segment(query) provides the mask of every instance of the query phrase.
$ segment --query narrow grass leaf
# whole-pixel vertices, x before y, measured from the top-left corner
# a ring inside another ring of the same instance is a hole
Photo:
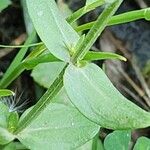
[[[86,5],[89,5],[99,0],[86,0]],[[99,1],[103,1],[105,0],[101,0]]]
[[[124,57],[120,55],[114,53],[106,52],[97,52],[89,51],[85,56],[83,59],[83,60],[92,61],[97,60],[112,59],[116,59],[125,61],[128,60]]]
[[[76,11],[66,19],[68,23],[73,23],[78,19],[90,11],[94,10],[95,8],[100,6],[104,4],[106,2],[103,0],[89,0],[87,1],[85,6]]]

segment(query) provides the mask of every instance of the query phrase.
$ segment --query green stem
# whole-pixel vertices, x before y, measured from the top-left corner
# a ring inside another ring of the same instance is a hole
[[[144,19],[148,20],[148,12],[150,12],[150,8],[144,8],[146,9],[137,10],[129,12],[124,13],[119,15],[113,16],[108,23],[108,27],[109,26],[120,24],[127,23],[132,21],[141,20],[139,19]],[[82,31],[90,29],[95,23],[97,21],[92,21],[94,22],[87,23],[83,25],[77,27],[74,29],[78,32],[82,32]]]
[[[106,2],[103,0],[99,1],[98,1],[86,6],[85,6],[82,8],[73,13],[73,14],[66,19],[69,24],[70,22],[70,24],[74,22],[82,16],[88,12],[95,9],[95,8],[104,4]]]
[[[28,59],[27,60],[22,62],[22,65],[28,70],[32,69],[37,66],[37,65],[41,63],[56,62],[62,62],[62,61],[54,56],[50,53],[47,54],[43,55],[42,55],[36,58]],[[89,51],[85,56],[83,59],[83,60],[88,61],[104,60],[107,59],[118,59],[123,61],[127,61],[128,60],[124,57],[120,55],[114,53],[106,52],[97,52]]]
[[[9,83],[11,83],[12,79],[10,79],[15,77],[13,76],[17,76],[14,74],[18,74],[18,73],[14,71],[19,71],[20,73],[22,69],[20,68],[21,70],[16,69],[19,65],[22,60],[27,52],[28,48],[29,47],[23,47],[19,52],[9,67],[3,77],[0,81],[0,88],[6,88]],[[36,31],[33,31],[26,41],[25,44],[29,44],[32,43],[32,40],[33,42],[36,36]]]
[[[22,50],[21,48],[21,50],[17,55],[15,59],[10,66],[6,72],[4,76],[0,82],[0,88],[5,88],[9,86],[26,68],[24,64],[25,64],[25,63],[28,59],[31,60],[27,57],[25,60],[21,62],[21,61],[25,54],[27,52],[27,49],[23,49],[24,50],[26,50],[26,51],[22,51]],[[30,54],[32,55],[29,55],[30,57],[31,58],[37,55],[38,52],[39,55],[39,52],[44,51],[42,50],[46,48],[42,45],[40,46],[39,46],[35,49],[37,52],[37,53],[31,52]]]
[[[50,87],[42,97],[36,104],[33,108],[25,117],[20,123],[18,128],[15,133],[16,134],[23,130],[30,122],[31,124],[31,120],[32,122],[35,118],[36,117],[41,113],[43,109],[45,109],[47,105],[51,102],[50,100],[60,91],[63,86],[63,75],[65,70],[68,65],[66,65],[62,71],[59,76]]]
[[[75,64],[78,60],[82,60],[86,54],[95,42],[96,40],[100,35],[107,25],[112,16],[116,11],[122,2],[122,0],[117,0],[112,3],[113,4],[108,4],[107,6],[102,13],[98,18],[97,20],[91,29],[88,33],[83,41],[83,43],[79,47],[77,51],[73,57],[72,59],[72,63]]]
[[[36,37],[36,33],[34,30],[33,32],[29,37],[25,43],[25,45],[20,47],[23,47],[19,52],[14,60],[11,64],[9,68],[7,70],[4,76],[1,80],[0,83],[0,87],[2,88],[6,88],[11,82],[12,81],[17,77],[15,74],[15,72],[18,76],[20,74],[18,73],[13,70],[18,70],[20,73],[23,72],[17,69],[14,69],[18,67],[19,69],[18,64],[20,63],[27,51],[29,46],[33,46],[37,45],[37,44],[33,44],[29,45],[34,39]],[[136,20],[146,18],[144,19],[149,20],[150,16],[150,8],[145,8],[147,9],[138,10],[129,12],[119,15],[112,17],[108,23],[108,25],[114,25],[118,24],[125,23]],[[97,22],[95,20],[94,22],[88,23],[80,26],[75,29],[78,31],[78,32],[89,29]],[[93,3],[95,4],[90,5],[85,9],[88,10],[92,10],[90,9],[99,5],[97,4]],[[73,17],[73,16],[77,16],[75,15],[78,11],[74,13],[75,14],[71,17],[70,18],[74,18],[73,21],[75,18],[77,19],[79,16],[77,15],[78,17]],[[10,82],[8,79],[8,78],[12,80]],[[43,43],[41,42],[40,44],[39,42],[38,45]],[[70,21],[70,20],[68,17],[68,21]],[[15,78],[13,77],[14,75],[15,77]],[[17,47],[19,46],[14,46]],[[21,67],[20,69],[22,70]],[[84,11],[86,12],[88,11]],[[11,45],[10,47],[12,47]],[[13,75],[12,73],[13,71]]]
[[[47,91],[36,104],[33,108],[25,117],[19,124],[19,126],[17,130],[14,132],[17,134],[27,127],[46,107],[51,101],[51,100],[60,90],[63,86],[63,75],[65,70],[68,65],[67,63],[66,65],[63,69],[59,76],[50,87]],[[98,23],[101,25],[99,27],[96,22],[96,26],[92,29],[91,28],[90,36],[91,34],[92,31],[92,37],[93,35],[94,37],[94,39],[92,39],[92,42],[88,40],[90,43],[90,44],[95,41],[97,36],[98,38],[99,33],[97,32],[100,32],[100,34],[105,27],[110,18],[115,12],[119,6],[121,4],[122,0],[116,0],[116,1],[109,5],[104,11],[104,12],[99,19],[104,19],[100,22],[98,19]],[[81,55],[76,55],[79,57],[74,58],[75,63]],[[85,51],[84,49],[80,49],[85,52]],[[96,35],[95,37],[93,34],[97,34]],[[89,36],[87,36],[87,40],[89,37]],[[100,28],[100,30],[98,29],[96,28]],[[87,53],[87,49],[86,47],[86,51]],[[94,33],[93,31],[94,29]],[[107,21],[104,21],[105,20]],[[102,26],[104,27],[101,27]],[[82,56],[82,53],[81,54]]]
[[[25,69],[22,64],[20,64],[11,72],[12,73],[8,75],[6,79],[5,77],[5,81],[4,79],[3,82],[0,83],[0,87],[7,88],[5,87],[9,87],[7,86],[14,81]]]
[[[25,48],[34,47],[40,45],[44,44],[42,43],[44,42],[40,42],[38,43],[31,44],[17,45],[0,45],[0,48]]]

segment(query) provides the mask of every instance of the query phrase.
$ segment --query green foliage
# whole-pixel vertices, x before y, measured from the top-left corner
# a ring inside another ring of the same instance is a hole
[[[51,86],[52,84],[55,80],[56,78],[60,73],[63,68],[64,68],[65,64],[64,62],[53,62],[51,63],[46,63],[40,64],[34,68],[34,69],[31,75],[34,79],[37,82],[42,86],[46,88],[49,88],[50,84]]]
[[[89,119],[103,127],[111,129],[131,129],[148,127],[150,124],[150,114],[134,104],[129,101],[118,92],[118,91],[112,84],[101,68],[100,68],[94,64],[87,64],[87,65],[80,68],[73,65],[69,65],[65,72],[64,78],[64,82],[65,88],[69,97],[72,102],[79,110],[82,113]]]
[[[125,98],[112,84],[101,68],[91,63],[90,61],[108,59],[117,59],[126,61],[126,58],[116,54],[111,53],[93,52],[89,51],[106,26],[118,24],[144,18],[148,21],[150,17],[149,8],[128,12],[117,16],[113,16],[121,4],[123,0],[87,0],[85,6],[72,14],[66,18],[61,13],[54,0],[27,0],[27,7],[35,29],[29,37],[16,56],[14,60],[0,81],[0,87],[4,89],[8,86],[25,70],[32,70],[32,76],[36,82],[48,89],[45,93],[35,105],[24,112],[19,119],[17,112],[9,112],[9,108],[0,101],[0,143],[3,149],[26,149],[26,147],[32,150],[48,149],[57,150],[57,149],[68,150],[78,148],[78,150],[86,149],[99,150],[104,150],[103,145],[98,136],[100,127],[117,130],[124,129],[132,129],[142,128],[150,126],[150,113],[145,111]],[[128,149],[130,138],[130,131],[115,131],[106,137],[104,144],[106,150],[113,149],[117,150]],[[82,26],[76,27],[72,23],[88,12],[104,4],[104,9],[96,21]],[[140,138],[137,142],[134,149],[138,150],[143,150],[149,147],[149,139],[144,138]],[[88,33],[80,36],[74,29],[80,29],[80,30],[91,29]],[[6,96],[14,94],[8,90],[0,90],[0,96]],[[42,40],[42,43],[31,44],[36,37],[36,31]],[[29,46],[36,46],[36,48],[29,53],[25,59]],[[13,142],[17,138],[20,142]],[[22,148],[22,144],[26,146]]]
[[[65,21],[63,16],[60,13],[54,1],[49,1],[45,0],[39,1],[27,0],[28,8],[30,16],[37,31],[40,37],[44,42],[50,52],[55,56],[64,61],[70,62],[70,56],[69,54],[71,50],[76,44],[79,38],[78,34],[73,30],[69,24]]]
[[[1,149],[2,150],[30,150],[25,147],[25,146],[18,142],[12,142],[4,146],[0,147]]]
[[[15,137],[14,135],[10,133],[7,129],[7,122],[10,114],[7,107],[6,108],[6,104],[5,106],[1,101],[0,104],[0,145],[4,145],[12,141]]]
[[[83,144],[94,137],[97,133],[99,130],[99,126],[91,122],[79,113],[75,108],[66,106],[61,104],[50,104],[30,125],[20,132],[17,136],[20,141],[30,149],[34,149],[39,150],[43,149],[47,150],[51,149],[52,150],[61,149],[68,150],[73,149]]]
[[[145,137],[140,137],[137,141],[134,147],[134,150],[149,150],[150,148],[150,139],[149,139]]]
[[[131,132],[129,131],[114,131],[114,132],[108,135],[105,139],[104,144],[105,150],[128,150],[129,148],[129,146],[131,138]]]
[[[115,25],[119,24],[126,23],[133,21],[139,20],[141,19],[150,20],[150,9],[148,8],[143,8],[145,9],[137,10],[136,10],[129,12],[124,13],[114,16],[109,20],[108,25],[109,26]],[[75,28],[77,29],[74,29],[78,32],[80,32],[91,28],[95,23],[95,21],[94,21],[92,22],[91,22],[81,25]]]
[[[6,105],[1,102],[0,103],[0,127],[7,128],[7,120],[9,116],[8,107],[7,109]]]
[[[104,4],[106,2],[103,0],[88,0],[87,2],[86,0],[86,5],[75,12],[66,19],[71,25],[73,23],[82,16],[90,11],[95,9],[95,8],[100,6]]]
[[[6,89],[0,89],[0,97],[13,95],[15,94],[11,91]]]
[[[86,5],[92,4],[93,3],[97,1],[98,0],[86,0]]]
[[[0,3],[0,12],[4,9],[9,5],[11,4],[11,1],[9,0],[1,0]]]
[[[0,145],[4,145],[7,144],[15,139],[15,137],[12,133],[8,132],[8,130],[4,128],[0,127]]]

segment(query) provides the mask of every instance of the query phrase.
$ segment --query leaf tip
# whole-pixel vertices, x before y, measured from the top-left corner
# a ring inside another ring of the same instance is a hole
[[[124,58],[126,57],[121,56],[121,60],[127,62],[127,58]]]

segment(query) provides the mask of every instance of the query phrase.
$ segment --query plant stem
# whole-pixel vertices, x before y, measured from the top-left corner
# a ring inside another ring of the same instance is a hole
[[[108,23],[108,26],[116,25],[118,24],[127,23],[133,21],[142,19],[146,19],[147,21],[147,15],[144,14],[146,14],[145,12],[150,10],[150,8],[144,8],[146,9],[137,10],[129,12],[124,13],[119,15],[113,16]],[[75,31],[76,30],[78,32],[79,32],[90,29],[95,23],[95,21],[92,22],[88,23],[87,23],[83,25],[76,27]]]
[[[0,45],[1,48],[25,48],[34,47],[40,45],[44,44],[42,43],[44,42],[40,42],[38,43],[31,44],[17,45]]]
[[[13,71],[15,70],[20,72],[23,70],[20,68],[21,70],[20,71],[15,69],[17,68],[24,57],[28,49],[28,47],[23,47],[19,52],[9,67],[3,77],[0,81],[0,88],[6,88],[9,83],[11,83],[12,79],[10,78],[14,78],[13,76],[15,75],[16,77],[15,73],[19,74],[16,72]],[[25,44],[26,45],[27,45],[33,42],[36,36],[36,31],[33,31],[26,41]]]
[[[114,1],[111,5],[111,3],[107,5],[107,6],[102,13],[98,18],[97,20],[83,41],[83,43],[79,47],[77,51],[73,57],[72,59],[72,63],[75,64],[77,60],[82,60],[86,54],[92,46],[96,40],[100,35],[107,25],[107,24],[112,16],[116,11],[122,2],[122,0],[118,0]]]
[[[7,88],[10,84],[11,83],[26,69],[26,65],[25,64],[27,63],[24,63],[32,58],[33,57],[36,56],[36,53],[31,52],[29,56],[31,57],[30,59],[28,57],[21,62],[22,59],[25,54],[25,52],[22,53],[21,51],[23,50],[21,49],[22,50],[18,53],[15,59],[12,63],[9,68],[6,72],[4,76],[0,82],[0,88]],[[41,50],[42,51],[45,49],[42,44],[41,46],[39,46],[35,49],[37,52],[38,54]]]
[[[61,73],[60,73],[58,78],[56,78],[56,80],[54,82],[46,92],[36,104],[33,108],[25,117],[20,123],[18,128],[16,132],[14,133],[16,134],[23,130],[29,123],[35,119],[35,117],[37,117],[42,111],[50,102],[51,99],[60,91],[63,86],[63,75],[65,70],[68,65],[66,65],[63,69]]]
[[[150,9],[150,8],[145,8],[147,9],[138,10],[125,13],[120,15],[114,16],[112,17],[108,23],[108,25],[114,25],[118,24],[125,23],[132,21],[134,21],[140,19],[145,18],[147,19],[149,15]],[[15,79],[14,77],[13,80],[8,76],[11,76],[10,70],[14,69],[15,67],[14,63],[11,64],[11,65],[0,82],[0,87],[2,88],[6,87],[5,88]],[[76,30],[77,31],[79,32],[82,31],[89,29],[97,22],[95,21],[93,22],[91,22],[77,27]],[[16,57],[15,59],[18,60],[18,55],[25,55],[21,52],[23,51],[25,53],[27,49],[26,45],[24,48],[20,50],[20,51]],[[39,62],[44,61],[44,57],[42,61],[40,57],[38,60]],[[11,81],[9,81],[7,78],[11,79]],[[32,34],[29,38],[31,37],[32,40]],[[19,60],[18,63],[16,60],[16,64],[18,64]],[[35,61],[36,61],[37,58],[35,58]],[[36,64],[36,62],[35,62],[32,63]],[[26,41],[30,41],[29,39]],[[18,70],[21,73],[23,73],[22,72]],[[24,43],[26,44],[29,42]],[[7,83],[8,81],[10,82],[8,83]],[[14,70],[13,72],[15,73]],[[20,75],[20,74],[16,74],[19,75]],[[69,22],[69,19],[68,20]],[[41,43],[42,45],[42,42]],[[17,77],[16,75],[15,76]]]
[[[45,109],[48,104],[50,104],[51,100],[60,90],[63,86],[63,75],[65,70],[68,65],[67,63],[66,65],[63,69],[59,76],[50,87],[47,91],[36,104],[33,108],[25,117],[19,124],[19,126],[17,130],[16,129],[15,134],[19,134],[19,132],[20,132],[28,126],[39,114]],[[110,18],[115,12],[119,6],[121,4],[122,0],[117,0],[111,4],[107,7],[99,18],[97,22],[93,27],[87,36],[86,40],[84,43],[88,44],[88,47],[80,49],[81,52],[74,56],[78,56],[74,58],[74,62],[77,62],[79,58],[83,57],[88,51],[89,50],[91,45],[96,41],[96,39],[102,31],[107,25],[108,22]],[[92,37],[90,36],[94,36],[94,38],[91,38]],[[90,41],[89,38],[90,38],[92,39]],[[89,42],[90,42],[90,44],[86,43]],[[79,52],[78,50],[77,52]],[[100,20],[101,19],[103,20]],[[84,55],[83,54],[84,52]]]
[[[101,1],[97,1],[89,5],[85,6],[82,8],[73,13],[73,14],[66,19],[69,24],[70,22],[70,24],[74,22],[82,16],[88,12],[95,9],[95,8],[104,4],[106,2],[103,0],[99,0]]]

